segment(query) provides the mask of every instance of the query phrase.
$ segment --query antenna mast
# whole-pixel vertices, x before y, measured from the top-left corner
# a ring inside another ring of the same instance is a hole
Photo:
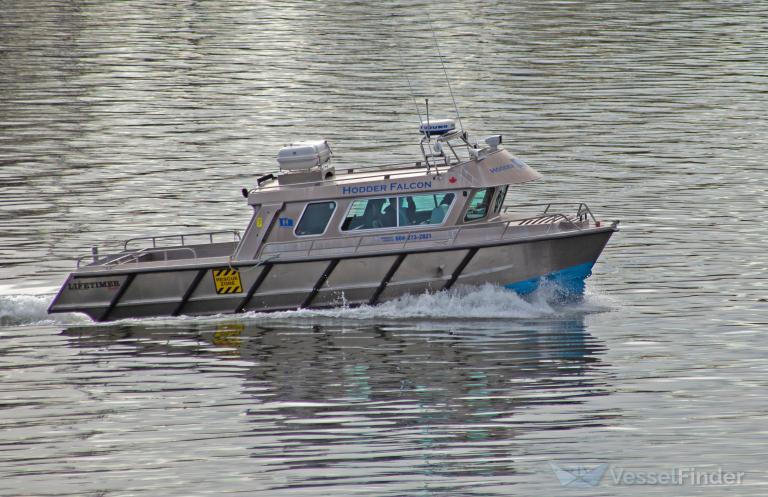
[[[416,101],[415,96],[410,78],[408,75],[408,71],[404,67],[402,50],[400,46],[400,41],[399,36],[395,33],[396,44],[399,57],[400,65],[400,69],[405,75],[408,85],[411,98],[413,103],[415,107],[419,118],[420,124],[423,124],[423,120],[421,115],[420,110]]]
[[[463,124],[461,118],[447,73],[445,65],[439,46],[436,34],[428,11],[426,12],[428,20],[433,36],[436,48],[442,67],[444,74],[454,107],[459,123],[462,132],[464,131]]]

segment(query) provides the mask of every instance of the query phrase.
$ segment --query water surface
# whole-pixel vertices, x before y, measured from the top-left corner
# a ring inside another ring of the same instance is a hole
[[[765,495],[767,305],[766,144],[766,5],[759,2],[401,2],[231,2],[2,2],[0,13],[0,495],[360,495],[399,496],[606,495]],[[380,307],[213,318],[142,320],[96,325],[77,315],[48,317],[44,310],[77,256],[132,236],[245,227],[249,214],[239,190],[273,168],[276,151],[291,140],[328,138],[338,167],[416,159],[418,119],[413,103],[429,97],[431,116],[456,117],[429,23],[438,38],[464,127],[477,136],[501,132],[505,146],[545,175],[545,180],[513,190],[507,203],[586,201],[603,219],[622,219],[621,227],[596,267],[583,304],[564,306],[550,302],[547,289],[525,301],[491,287],[409,298]],[[608,473],[597,488],[562,488],[549,463],[660,471],[679,467],[746,472],[739,486],[617,486]]]

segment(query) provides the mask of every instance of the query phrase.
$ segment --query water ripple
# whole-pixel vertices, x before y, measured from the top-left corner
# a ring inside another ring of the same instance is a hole
[[[202,495],[207,494],[441,496],[562,494],[548,462],[555,461],[659,470],[684,465],[747,471],[746,483],[738,488],[674,488],[679,494],[762,496],[765,436],[762,427],[768,263],[765,186],[768,127],[765,123],[766,6],[757,2],[473,2],[306,2],[258,0],[52,4],[3,1],[0,28],[0,373],[0,495]],[[244,227],[249,217],[239,190],[273,167],[276,149],[295,139],[328,138],[340,167],[415,159],[416,116],[403,73],[409,73],[418,103],[428,96],[433,115],[454,116],[424,9],[429,10],[466,128],[478,136],[502,132],[506,146],[544,174],[546,180],[516,189],[510,203],[584,199],[604,219],[620,218],[623,226],[596,267],[584,305],[560,308],[545,298],[523,300],[492,288],[408,298],[375,308],[117,322],[103,327],[76,316],[47,317],[45,307],[74,260],[94,244],[148,234]],[[623,486],[622,495],[670,495],[669,487]],[[616,495],[607,477],[595,495]]]

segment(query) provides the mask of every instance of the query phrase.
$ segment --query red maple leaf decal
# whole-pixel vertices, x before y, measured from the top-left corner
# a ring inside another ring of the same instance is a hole
[[[448,183],[454,184],[452,183],[456,183],[457,179],[455,176],[451,176],[448,181],[450,182]]]

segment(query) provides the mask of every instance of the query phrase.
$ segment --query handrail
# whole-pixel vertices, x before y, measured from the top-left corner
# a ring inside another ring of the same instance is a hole
[[[76,259],[76,267],[79,268],[81,267],[83,260],[84,260],[88,258],[94,259],[93,261],[93,263],[97,263],[98,262],[98,258],[95,259],[94,258],[94,254],[88,254],[80,256]]]
[[[434,173],[431,169],[435,166],[425,159],[424,160],[387,164],[379,164],[371,166],[359,166],[356,168],[340,168],[339,171],[346,171],[347,174],[354,174],[356,170],[363,173],[358,172],[355,178],[340,178],[336,176],[331,180],[337,184],[343,184],[347,181],[351,182],[381,177],[388,179],[394,177],[398,177],[402,175],[423,173],[424,175],[441,174],[437,169]],[[260,185],[247,191],[249,194],[253,193],[266,192],[277,189],[286,185],[275,184],[271,182],[265,186]],[[470,162],[472,157],[465,159],[459,158],[451,146],[451,149],[459,162],[450,161],[444,165],[448,168],[464,163]],[[302,182],[290,183],[291,187],[311,186],[322,182],[320,179]],[[489,155],[496,152],[490,152]]]
[[[538,216],[531,217],[518,220],[518,226],[529,225],[554,224],[558,220],[560,220],[571,223],[574,221],[561,213],[557,213],[555,214],[545,214]]]
[[[554,206],[578,206],[575,214],[577,221],[586,221],[590,218],[595,224],[597,221],[591,210],[586,203],[580,202],[553,202],[545,204],[519,204],[507,206],[503,209],[503,212],[507,212],[513,208],[536,207],[545,207],[541,215],[549,214],[549,210]]]
[[[213,236],[219,234],[232,234],[235,242],[240,241],[240,234],[239,230],[221,230],[217,231],[198,232],[167,235],[151,236],[131,238],[124,241],[123,248],[124,250],[128,250],[128,245],[131,243],[144,240],[152,240],[152,248],[157,248],[157,240],[179,238],[181,242],[181,246],[185,246],[185,237],[188,238],[196,236],[208,236],[210,243],[213,243]]]
[[[131,251],[113,259],[102,258],[101,262],[98,260],[94,261],[95,265],[109,268],[128,263],[137,262],[142,258],[148,255],[159,254],[163,255],[163,261],[166,262],[169,260],[169,254],[176,252],[183,252],[191,254],[191,259],[196,260],[198,257],[197,253],[192,247],[171,247],[167,248],[145,248]],[[92,255],[85,255],[77,258],[77,268],[81,267],[82,262],[85,258],[92,257]]]
[[[189,247],[173,247],[171,248],[166,248],[152,249],[148,248],[139,250],[125,255],[116,259],[104,263],[103,266],[116,266],[132,262],[139,262],[139,259],[147,255],[156,254],[163,254],[163,261],[167,263],[169,254],[175,252],[186,252],[190,253],[193,260],[197,260],[197,254],[195,250]]]
[[[586,222],[590,219],[597,225],[597,221],[589,207],[584,203],[553,202],[545,204],[519,204],[505,207],[503,212],[508,212],[511,208],[543,207],[542,213],[535,216],[511,219],[490,223],[476,223],[467,225],[431,227],[425,224],[423,228],[433,234],[450,233],[443,241],[451,247],[455,245],[461,234],[469,230],[491,227],[500,227],[499,239],[504,239],[512,226],[536,226],[547,225],[547,234],[557,224],[566,223],[576,230],[584,229],[578,224]],[[197,252],[192,248],[184,245],[184,237],[189,237],[207,235],[213,244],[213,236],[217,234],[232,233],[236,239],[240,239],[239,231],[234,230],[217,231],[135,238],[124,241],[124,248],[127,252],[128,243],[143,240],[152,240],[154,246],[140,249],[135,249],[110,260],[108,257],[94,259],[94,264],[99,266],[113,267],[134,261],[151,254],[163,254],[163,261],[168,261],[169,254],[179,251],[187,251],[193,260],[198,258]],[[399,235],[403,233],[381,232],[361,232],[352,248],[352,253],[357,254],[366,238],[379,234],[386,235]],[[316,248],[316,243],[338,240],[348,240],[352,237],[346,236],[312,239],[306,251],[311,254]],[[157,240],[181,237],[182,247],[156,247]],[[578,206],[574,217],[559,212],[549,212],[553,207],[559,205]],[[277,247],[295,244],[295,241],[266,243],[263,247]],[[411,230],[405,233],[405,239],[398,245],[404,247],[410,242],[417,242],[421,239],[409,239],[408,234],[415,232]],[[77,260],[78,269],[84,259],[98,256],[95,253],[81,256]],[[419,229],[418,224],[412,228]]]
[[[112,260],[106,261],[103,265],[107,266],[112,265],[118,265],[122,264],[126,262],[130,259],[137,261],[147,253],[149,249],[140,249],[140,250],[126,254],[117,258]]]
[[[547,224],[547,232],[549,233],[556,222],[564,222],[571,225],[577,230],[581,231],[582,229],[572,218],[560,213],[554,214],[545,214],[520,220],[513,220],[510,222],[518,221],[518,226],[543,225]]]
[[[102,258],[101,264],[99,263],[99,258],[94,258],[93,263],[100,266],[118,265],[123,263],[119,261],[125,260],[124,259],[141,257],[141,255],[149,249],[142,249],[138,250],[135,250],[110,260],[109,256]],[[96,256],[96,254],[91,254],[89,255],[84,255],[77,258],[77,267],[80,268],[83,260],[87,258]]]
[[[504,227],[500,231],[499,240],[503,239],[511,226],[548,225],[546,230],[547,234],[551,231],[552,227],[559,223],[566,223],[576,230],[580,231],[584,229],[576,223],[586,222],[586,215],[594,217],[586,204],[582,203],[551,203],[547,204],[524,204],[509,207],[546,207],[541,215],[525,218],[518,218],[494,223],[457,226],[446,226],[430,229],[428,224],[423,227],[433,234],[455,231],[451,237],[445,240],[452,248],[462,233],[466,231],[491,226]],[[579,205],[575,219],[562,213],[549,212],[553,205]],[[309,254],[315,250],[315,243],[349,239],[349,235],[337,237],[313,239],[305,251]],[[360,234],[356,243],[352,249],[352,254],[358,254],[364,238],[378,234],[386,236],[391,232],[378,232],[367,234]],[[282,245],[292,245],[298,242],[291,241],[287,242],[278,242],[266,243],[263,247],[278,247]],[[408,239],[407,233],[405,238],[399,246],[403,248],[410,242],[420,241],[416,239]]]
[[[353,178],[342,178],[335,176],[330,180],[337,184],[342,185],[349,182],[364,180],[368,180],[381,177],[384,179],[389,179],[393,177],[399,177],[411,174],[419,175],[420,174],[429,175],[429,171],[418,162],[406,164],[414,164],[395,169],[383,169],[377,171],[378,167],[360,168],[364,170],[364,173],[359,173]],[[278,189],[286,185],[274,184],[270,184],[265,186],[260,186],[249,190],[249,194],[254,193],[254,194]],[[297,187],[313,185],[322,182],[319,178],[310,181],[290,183],[290,187]],[[354,168],[347,168],[347,174],[354,174]]]

